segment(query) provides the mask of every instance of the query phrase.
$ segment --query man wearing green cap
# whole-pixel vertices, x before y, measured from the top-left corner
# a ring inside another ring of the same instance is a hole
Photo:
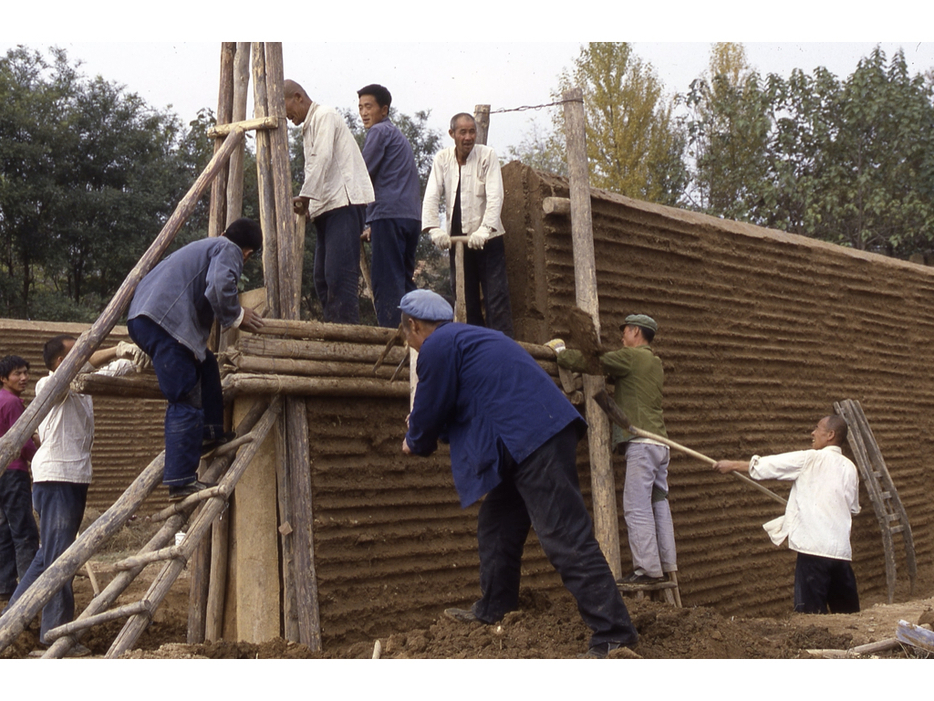
[[[618,426],[613,426],[613,450],[626,456],[626,473],[623,498],[624,515],[627,527],[634,571],[622,580],[629,584],[649,584],[665,581],[665,573],[677,571],[675,542],[668,493],[667,474],[669,462],[669,447],[656,441],[633,435]],[[628,315],[621,326],[623,348],[601,355],[600,359],[605,372],[615,381],[615,400],[634,427],[667,438],[662,409],[662,392],[664,373],[661,362],[649,346],[659,328],[655,320],[643,314]],[[562,340],[556,339],[547,344],[556,351],[558,365],[572,370],[584,371],[586,364],[580,351],[566,349]]]

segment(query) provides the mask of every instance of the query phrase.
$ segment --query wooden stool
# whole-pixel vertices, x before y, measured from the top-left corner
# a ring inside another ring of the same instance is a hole
[[[682,608],[680,593],[677,576],[677,572],[670,572],[668,581],[648,584],[630,584],[618,582],[617,585],[622,595],[633,594],[636,600],[642,600],[645,596],[647,592],[652,599],[659,600],[663,597],[666,602],[678,608]]]

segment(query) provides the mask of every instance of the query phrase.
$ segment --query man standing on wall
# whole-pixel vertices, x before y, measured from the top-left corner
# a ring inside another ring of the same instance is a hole
[[[314,103],[296,81],[286,80],[283,85],[287,118],[302,129],[304,156],[304,182],[299,195],[293,199],[294,212],[313,220],[316,231],[314,282],[317,295],[322,305],[324,322],[359,324],[358,288],[360,267],[360,237],[365,227],[366,205],[375,201],[374,193],[361,152],[343,118],[335,109]]]
[[[613,426],[613,450],[625,454],[626,466],[623,504],[634,571],[621,581],[625,584],[652,584],[664,581],[666,573],[677,571],[675,542],[668,493],[667,475],[670,456],[668,446],[654,440],[633,435],[618,426]],[[662,391],[664,379],[663,365],[650,346],[658,329],[657,322],[646,314],[628,315],[621,326],[623,348],[600,355],[600,360],[604,370],[615,382],[615,401],[636,428],[667,438],[662,409]],[[546,344],[555,349],[559,366],[578,371],[585,370],[584,358],[579,351],[567,349],[559,338]]]
[[[418,171],[411,145],[399,129],[389,119],[392,96],[383,85],[371,84],[358,91],[360,117],[367,132],[362,154],[375,192],[375,201],[367,206],[365,240],[371,241],[372,256],[371,273],[378,324],[383,327],[397,328],[400,322],[399,302],[404,294],[415,289],[414,275],[416,250],[420,234],[420,189]]]
[[[780,545],[787,536],[789,549],[797,552],[794,589],[794,611],[806,613],[840,613],[855,613],[859,611],[859,601],[855,577],[850,563],[852,556],[850,537],[852,514],[859,514],[858,491],[858,474],[855,465],[842,454],[842,446],[846,440],[848,429],[845,419],[836,415],[822,417],[812,432],[812,449],[764,457],[754,456],[748,461],[723,460],[716,463],[712,469],[724,474],[732,471],[747,472],[755,480],[772,479],[793,481],[784,515],[763,525],[775,545]]]
[[[22,580],[39,547],[39,533],[33,514],[29,463],[38,448],[32,438],[24,443],[19,455],[0,476],[0,602],[9,599],[15,591],[18,579]],[[21,396],[27,387],[29,376],[29,363],[18,355],[8,355],[0,360],[0,435],[5,435],[26,409]]]
[[[464,278],[466,319],[468,324],[496,329],[513,338],[513,330],[501,216],[504,192],[499,160],[493,148],[475,143],[477,130],[474,116],[461,112],[452,118],[449,133],[456,144],[435,154],[422,208],[422,227],[440,250],[449,250],[451,236],[468,236],[467,247],[464,251]],[[457,292],[455,257],[451,255],[452,291]],[[443,201],[446,215],[446,231],[440,228],[440,205]]]

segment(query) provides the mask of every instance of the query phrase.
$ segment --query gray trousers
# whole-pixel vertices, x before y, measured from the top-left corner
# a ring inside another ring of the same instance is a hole
[[[648,576],[661,577],[663,572],[677,571],[676,551],[671,513],[667,496],[668,491],[667,476],[669,461],[669,447],[662,445],[631,441],[626,444],[626,473],[623,498],[624,519],[627,525],[630,547],[634,569],[641,568]]]

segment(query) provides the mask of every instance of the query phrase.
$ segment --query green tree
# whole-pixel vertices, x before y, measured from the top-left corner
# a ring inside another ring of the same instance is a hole
[[[160,229],[191,182],[192,164],[180,156],[181,126],[175,114],[153,110],[139,96],[99,77],[92,80],[80,74],[62,49],[51,48],[49,61],[40,53],[18,46],[0,60],[0,265],[3,269],[0,305],[6,315],[50,319],[93,320]]]
[[[566,147],[562,132],[544,129],[536,121],[531,121],[529,130],[523,133],[523,137],[518,145],[507,147],[506,154],[507,160],[516,160],[536,170],[555,174],[564,177],[568,177],[568,168],[566,154]]]
[[[588,157],[590,162],[592,185],[636,198],[671,205],[678,203],[687,185],[687,170],[682,157],[686,143],[683,129],[673,115],[674,100],[664,98],[664,86],[652,66],[635,55],[628,43],[594,42],[583,47],[572,68],[559,76],[559,88],[554,95],[555,100],[571,87],[580,87],[584,97]],[[563,111],[555,111],[557,122],[563,131]]]
[[[708,69],[703,76],[692,82],[686,100],[692,115],[688,122],[689,152],[694,164],[691,196],[696,208],[715,215],[740,220],[754,220],[757,208],[764,200],[768,188],[767,165],[772,120],[769,93],[763,89],[758,75],[749,65],[742,44],[720,43],[712,45]]]

